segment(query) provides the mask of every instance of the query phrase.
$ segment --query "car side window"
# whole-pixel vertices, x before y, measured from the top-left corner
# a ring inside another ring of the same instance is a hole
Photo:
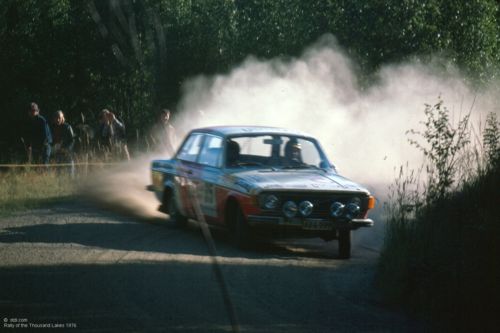
[[[220,167],[222,160],[222,138],[215,136],[211,135],[207,135],[202,149],[200,155],[198,162],[205,165],[216,167]]]
[[[200,150],[203,140],[203,135],[199,133],[194,133],[187,139],[182,147],[179,152],[177,156],[178,159],[191,162],[196,162],[198,154]]]

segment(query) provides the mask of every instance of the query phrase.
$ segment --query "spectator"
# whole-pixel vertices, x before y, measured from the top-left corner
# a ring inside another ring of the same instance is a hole
[[[74,176],[74,160],[73,148],[75,140],[73,130],[70,124],[66,122],[63,112],[60,110],[55,112],[51,126],[51,129],[53,141],[53,148],[52,148],[56,163],[66,163],[71,165],[71,175]]]
[[[28,159],[31,163],[38,164],[44,164],[48,165],[50,159],[52,138],[48,123],[44,117],[40,115],[40,111],[38,105],[33,102],[30,104],[29,115],[30,118],[28,131],[26,137],[27,137],[26,146],[28,155]]]
[[[97,133],[97,137],[101,146],[104,150],[105,154],[109,154],[115,157],[122,156],[129,161],[130,157],[125,139],[125,125],[117,119],[114,113],[104,108],[101,112],[101,119]]]
[[[162,109],[159,114],[157,123],[155,123],[152,129],[152,135],[155,142],[159,150],[164,151],[171,156],[175,153],[176,142],[176,138],[175,129],[170,122],[170,118],[171,114],[170,110],[166,109]]]

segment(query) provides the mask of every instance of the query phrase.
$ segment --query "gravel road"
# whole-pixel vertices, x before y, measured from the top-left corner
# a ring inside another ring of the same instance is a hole
[[[18,213],[0,220],[0,317],[3,322],[2,331],[17,331],[21,326],[46,331],[129,332],[231,332],[233,328],[204,238],[194,222],[185,230],[176,229],[164,218],[147,218],[111,211],[85,201],[59,204],[49,208]],[[251,250],[240,250],[233,247],[224,233],[212,231],[218,253],[216,259],[222,272],[237,320],[240,332],[415,332],[424,330],[422,324],[398,311],[384,306],[374,285],[373,280],[378,251],[371,246],[362,246],[358,237],[352,260],[336,260],[336,242],[326,243],[319,239],[258,244]]]

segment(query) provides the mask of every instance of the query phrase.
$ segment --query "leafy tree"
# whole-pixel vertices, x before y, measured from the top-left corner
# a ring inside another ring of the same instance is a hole
[[[436,54],[459,66],[481,83],[495,77],[500,69],[500,49],[499,4],[494,0],[455,1],[427,0],[397,0],[363,2],[323,0],[142,0],[109,0],[84,2],[77,0],[4,0],[0,9],[0,83],[2,122],[0,126],[0,159],[8,159],[12,150],[22,150],[18,130],[9,124],[22,124],[26,116],[24,111],[30,101],[37,101],[46,116],[61,108],[71,123],[80,122],[82,113],[88,123],[95,122],[97,113],[104,107],[109,107],[125,120],[131,135],[148,127],[160,107],[176,107],[184,80],[195,75],[223,73],[240,63],[249,55],[265,58],[297,56],[310,44],[326,33],[332,33],[360,66],[366,83],[382,64],[402,61],[416,57],[423,61]]]

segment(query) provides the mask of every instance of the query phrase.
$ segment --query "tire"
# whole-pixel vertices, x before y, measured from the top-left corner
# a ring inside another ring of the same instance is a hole
[[[236,211],[235,221],[232,229],[233,233],[233,241],[235,245],[239,248],[243,249],[247,249],[252,243],[252,239],[253,239],[250,227],[249,226],[241,209],[238,207]]]
[[[338,245],[339,253],[338,258],[341,259],[349,259],[351,256],[351,230],[339,230],[338,233]]]
[[[169,199],[168,204],[168,209],[170,217],[170,221],[176,226],[180,228],[186,227],[188,220],[185,216],[181,214],[177,206],[174,194],[172,192],[172,194]]]

